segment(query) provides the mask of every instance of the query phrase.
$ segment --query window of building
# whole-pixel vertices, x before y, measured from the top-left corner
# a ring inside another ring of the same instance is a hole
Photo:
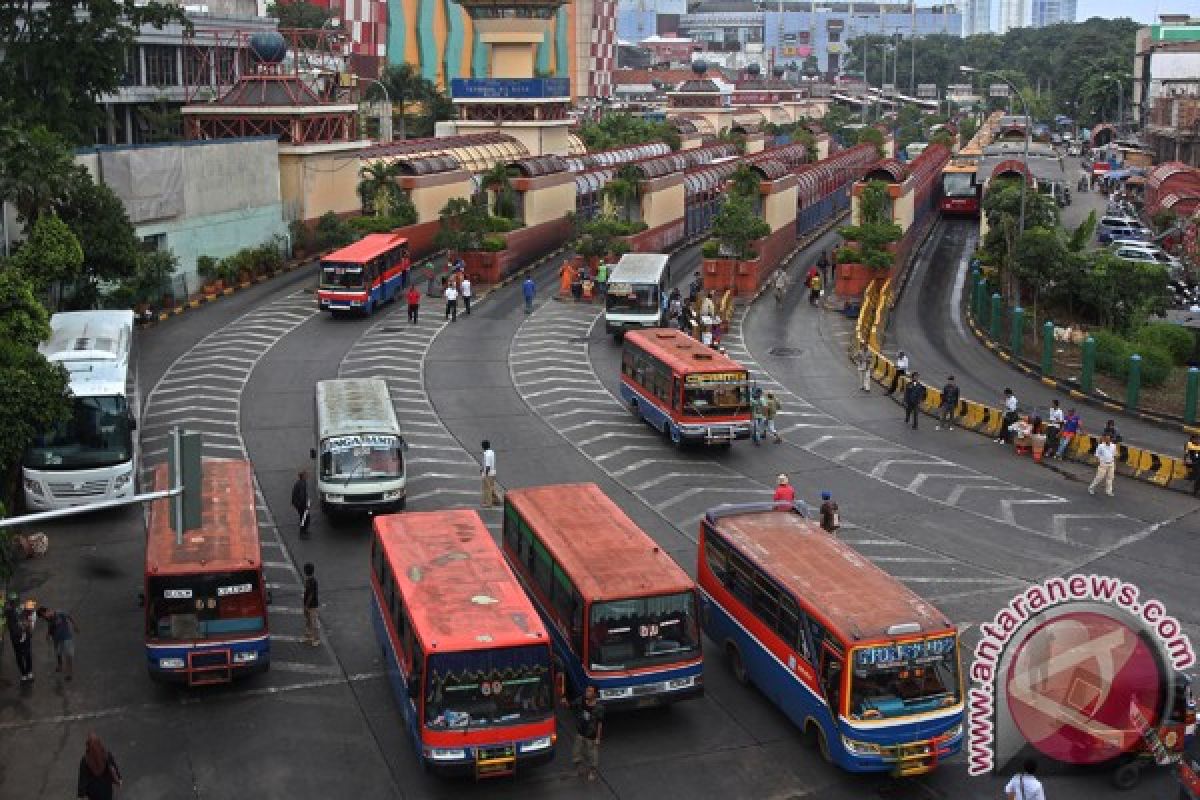
[[[154,86],[173,86],[178,85],[178,76],[176,66],[176,48],[168,45],[144,45],[143,50],[143,55],[145,66],[145,85]]]
[[[142,248],[145,252],[156,252],[166,249],[166,233],[160,233],[143,236],[141,244]]]

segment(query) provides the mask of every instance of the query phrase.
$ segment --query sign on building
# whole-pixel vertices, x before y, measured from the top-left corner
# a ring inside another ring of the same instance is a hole
[[[1008,85],[1001,83],[998,83],[989,85],[989,96],[992,97],[1001,98],[1008,97],[1010,92]]]
[[[917,96],[921,98],[935,98],[938,96],[938,92],[936,84],[919,84],[917,88]]]

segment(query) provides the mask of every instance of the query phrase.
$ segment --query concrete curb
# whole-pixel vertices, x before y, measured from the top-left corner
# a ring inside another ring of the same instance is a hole
[[[231,287],[226,287],[220,292],[211,295],[203,294],[195,298],[191,298],[184,303],[171,309],[154,312],[153,316],[139,321],[139,327],[144,329],[178,316],[189,310],[203,308],[211,303],[238,292],[267,282],[282,275],[294,272],[313,263],[313,258],[286,264],[280,271],[267,275],[260,275],[249,281],[243,282]]]

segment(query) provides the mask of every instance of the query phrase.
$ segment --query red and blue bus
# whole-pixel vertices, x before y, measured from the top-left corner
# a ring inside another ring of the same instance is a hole
[[[665,434],[677,445],[694,443],[725,445],[752,436],[749,374],[741,364],[678,330],[656,328],[628,332],[624,337],[620,394],[634,414]]]
[[[431,770],[444,774],[473,775],[476,779],[516,774],[516,769],[552,761],[556,740],[554,708],[555,688],[550,640],[541,621],[478,514],[470,509],[375,516],[371,558],[372,618],[388,676],[417,756]]]
[[[771,503],[722,507],[708,512],[701,524],[698,563],[704,633],[723,650],[737,681],[757,686],[800,728],[825,759],[849,771],[918,775],[934,769],[942,760],[958,752],[963,746],[964,700],[957,630],[941,613],[847,545],[825,532],[798,505],[780,510]]]
[[[318,309],[335,313],[350,311],[369,315],[379,306],[392,300],[404,287],[410,265],[409,245],[407,238],[390,233],[378,233],[368,235],[356,242],[327,255],[321,260],[319,285],[317,293]]]
[[[695,585],[691,578],[593,483],[510,489],[505,496],[503,534],[505,555],[533,599],[549,630],[573,696],[593,685],[608,708],[630,708],[664,705],[703,694],[702,658]]]
[[[248,461],[204,459],[202,485],[204,497],[202,527],[184,532],[180,543],[170,520],[170,498],[159,499],[151,503],[147,535],[143,595],[146,658],[150,676],[158,680],[198,685],[230,682],[234,677],[268,670],[270,662],[270,641],[267,612],[268,595],[263,576],[252,469]],[[154,484],[158,491],[169,488],[166,464],[156,467]]]

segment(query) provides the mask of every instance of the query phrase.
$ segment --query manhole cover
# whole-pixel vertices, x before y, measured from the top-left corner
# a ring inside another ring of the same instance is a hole
[[[770,348],[768,352],[773,356],[794,358],[800,356],[804,353],[804,349],[800,348],[780,347]]]

